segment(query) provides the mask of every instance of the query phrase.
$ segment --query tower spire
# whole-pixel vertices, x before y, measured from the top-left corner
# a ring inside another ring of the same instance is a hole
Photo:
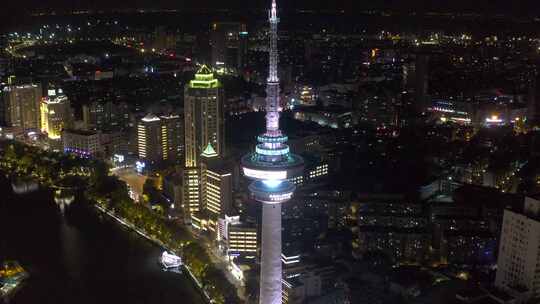
[[[270,18],[273,19],[277,19],[277,8],[276,1],[274,0],[272,0],[272,4]]]
[[[289,147],[286,143],[288,139],[279,128],[279,108],[280,90],[278,74],[278,67],[277,28],[279,21],[277,10],[276,0],[272,0],[272,6],[269,12],[270,31],[269,36],[269,73],[267,81],[266,113],[266,131],[257,138],[259,143],[255,146],[255,151],[243,157],[242,162],[243,174],[254,181],[248,186],[252,198],[263,204],[262,217],[261,266],[261,275],[259,304],[282,304],[282,286],[281,241],[281,204],[291,199],[296,187],[290,180],[303,174],[303,158],[291,153]]]
[[[277,8],[276,1],[272,0],[272,6],[269,12],[269,22],[270,26],[269,39],[269,74],[267,80],[267,88],[266,109],[267,113],[266,118],[266,124],[267,134],[271,136],[279,136],[281,133],[279,129],[279,116],[280,92],[278,72],[279,55],[277,42],[278,38],[278,32],[277,34],[279,20],[277,13]]]

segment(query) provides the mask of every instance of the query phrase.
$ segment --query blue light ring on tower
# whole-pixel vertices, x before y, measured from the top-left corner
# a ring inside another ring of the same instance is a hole
[[[286,143],[288,140],[288,136],[284,135],[278,136],[272,136],[260,135],[257,137],[257,141],[260,143]]]
[[[304,162],[302,158],[295,154],[290,153],[285,155],[284,156],[282,161],[267,161],[265,157],[256,153],[251,153],[244,156],[241,161],[244,164],[248,165],[264,167],[269,168],[277,168],[284,169],[282,168],[294,167],[298,166],[303,167]]]
[[[262,144],[260,144],[256,146],[256,153],[261,155],[272,156],[276,156],[285,155],[289,154],[290,150],[288,146],[286,145],[281,146],[283,147],[273,149],[269,149]]]

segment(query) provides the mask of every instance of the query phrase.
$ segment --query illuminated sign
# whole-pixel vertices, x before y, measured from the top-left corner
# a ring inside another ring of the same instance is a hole
[[[287,178],[287,171],[268,171],[252,169],[247,168],[243,168],[244,175],[248,177],[257,179],[266,180],[282,180]]]
[[[491,123],[489,124],[493,123],[498,124],[496,123],[501,123],[504,121],[496,115],[492,115],[491,117],[486,118],[486,123]]]
[[[136,163],[136,170],[137,172],[142,173],[143,171],[146,166],[144,162],[138,161]]]
[[[113,158],[115,162],[120,163],[124,162],[125,158],[123,155],[118,154],[114,154]]]
[[[271,194],[270,197],[271,201],[282,201],[287,200],[292,198],[293,193],[291,191],[290,193],[278,194]]]

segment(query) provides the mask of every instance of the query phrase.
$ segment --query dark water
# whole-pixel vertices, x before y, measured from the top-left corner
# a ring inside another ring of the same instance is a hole
[[[31,277],[10,303],[132,303],[203,303],[201,297],[190,280],[184,275],[162,271],[157,262],[161,249],[115,223],[106,217],[102,216],[84,203],[76,201],[67,208],[63,217],[54,201],[50,191],[44,191],[23,195],[14,195],[5,180],[0,176],[0,259],[17,259],[29,272]]]

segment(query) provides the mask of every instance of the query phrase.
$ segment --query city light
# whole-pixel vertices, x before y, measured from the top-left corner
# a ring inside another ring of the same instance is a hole
[[[251,178],[263,180],[283,180],[287,178],[287,171],[276,171],[264,170],[252,169],[244,167],[243,170],[245,176]]]
[[[146,164],[144,162],[138,161],[136,163],[136,170],[138,173],[142,173],[144,170],[146,166]]]
[[[18,207],[31,223],[36,215],[54,220],[40,222],[44,232],[63,231],[45,225],[67,226],[87,211],[68,203],[77,199],[126,228],[124,232],[153,241],[160,251],[131,250],[144,256],[141,266],[154,279],[141,282],[130,279],[116,285],[149,290],[173,286],[167,299],[218,304],[252,302],[267,304],[318,302],[393,303],[401,299],[429,303],[446,295],[448,301],[534,302],[540,286],[534,279],[540,271],[536,228],[540,222],[540,177],[538,139],[540,128],[540,48],[534,5],[520,3],[521,11],[507,10],[499,2],[465,8],[454,0],[439,8],[434,0],[410,0],[405,11],[389,0],[376,8],[352,10],[341,2],[329,1],[323,11],[310,1],[294,6],[269,0],[263,19],[249,0],[243,7],[171,8],[142,8],[128,5],[119,11],[97,5],[91,9],[74,9],[44,0],[44,8],[21,10],[21,25],[16,22],[0,33],[0,181],[9,203],[0,215],[0,222],[16,222]],[[73,237],[58,238],[53,234],[46,246],[28,257],[53,254],[73,248]],[[13,289],[0,262],[0,302]],[[103,241],[109,234],[99,219],[79,228],[99,233]],[[115,288],[123,302],[134,302],[139,295]],[[123,244],[106,248],[112,258],[122,259]],[[376,277],[386,278],[383,286],[354,279]],[[52,301],[67,295],[69,302],[85,301],[74,295],[48,294]],[[462,291],[447,281],[472,280]],[[162,284],[186,276],[193,284]],[[12,229],[13,238],[26,239],[22,229]],[[102,252],[88,252],[88,259],[103,257]],[[35,295],[23,286],[24,297]],[[199,292],[185,292],[180,288],[196,288]],[[332,19],[349,26],[332,26]],[[84,272],[79,280],[92,283]],[[55,212],[36,212],[52,206]],[[124,15],[120,24],[112,16]],[[51,276],[50,284],[63,283]],[[37,191],[31,198],[20,194]],[[164,277],[163,271],[178,272]]]
[[[271,188],[275,188],[279,186],[282,182],[281,180],[263,180],[262,182],[267,186]]]

